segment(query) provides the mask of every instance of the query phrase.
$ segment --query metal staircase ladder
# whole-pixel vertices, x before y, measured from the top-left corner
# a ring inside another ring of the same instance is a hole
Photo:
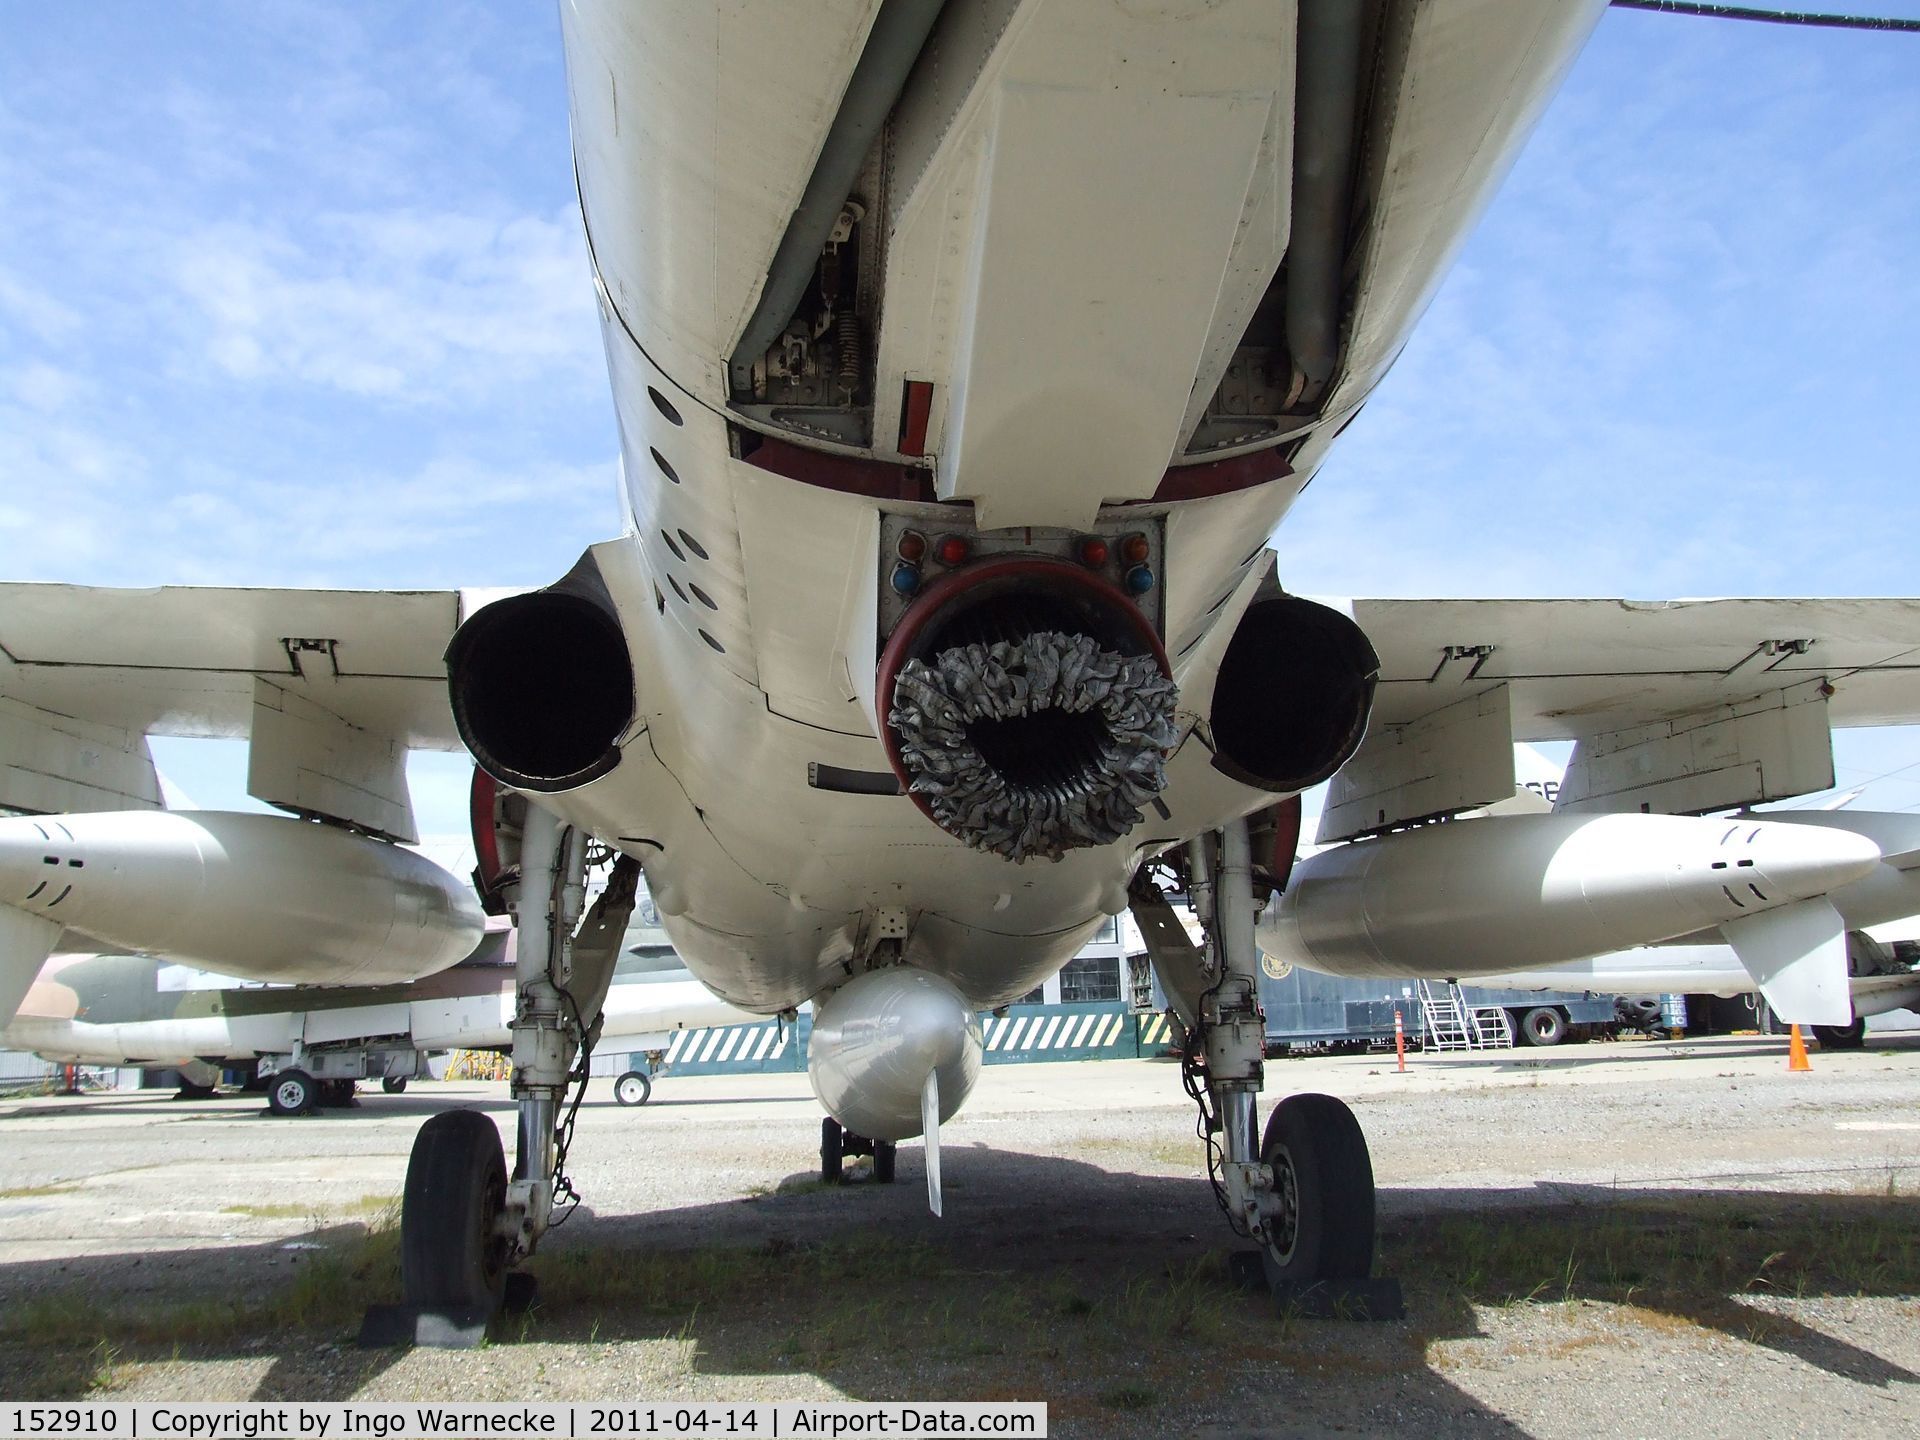
[[[1416,982],[1421,1005],[1423,1034],[1426,1047],[1436,1051],[1461,1050],[1477,1048],[1477,1035],[1472,1027],[1457,986],[1447,985],[1438,991],[1430,981],[1422,979]]]
[[[1498,1006],[1469,1007],[1459,984],[1450,982],[1438,987],[1425,979],[1416,981],[1421,1002],[1425,1043],[1436,1051],[1511,1048],[1514,1037],[1505,1010]]]
[[[1514,1043],[1514,1035],[1505,1009],[1499,1006],[1473,1007],[1469,1013],[1469,1020],[1479,1048],[1511,1048]],[[1455,994],[1464,1001],[1456,985]]]

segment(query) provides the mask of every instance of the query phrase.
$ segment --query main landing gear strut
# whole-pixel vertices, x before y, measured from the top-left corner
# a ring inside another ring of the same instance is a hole
[[[479,1111],[459,1110],[436,1115],[423,1126],[412,1150],[402,1202],[402,1274],[404,1305],[371,1310],[362,1332],[362,1343],[477,1344],[502,1303],[530,1297],[531,1284],[512,1272],[578,1201],[563,1167],[618,947],[634,905],[639,867],[630,857],[617,860],[604,890],[583,925],[588,838],[530,803],[520,839],[520,879],[507,892],[516,927],[516,987],[512,1090],[518,1107],[515,1161],[510,1175],[495,1122]]]
[[[1205,927],[1205,945],[1195,946],[1156,885],[1143,875],[1133,890],[1132,907],[1174,1015],[1184,1032],[1182,1079],[1199,1112],[1198,1131],[1206,1150],[1210,1183],[1232,1229],[1257,1247],[1235,1262],[1236,1278],[1262,1278],[1281,1305],[1354,1318],[1395,1318],[1403,1309],[1397,1282],[1371,1280],[1375,1231],[1375,1191],[1368,1150],[1357,1122],[1344,1102],[1322,1094],[1294,1094],[1276,1104],[1261,1132],[1256,1103],[1264,1082],[1265,1019],[1259,1002],[1253,871],[1247,824],[1242,819],[1189,844],[1185,858],[1187,891]]]

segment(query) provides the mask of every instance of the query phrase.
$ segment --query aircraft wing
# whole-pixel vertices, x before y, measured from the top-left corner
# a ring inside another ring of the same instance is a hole
[[[1658,602],[1574,600],[1359,600],[1351,610],[1382,660],[1368,741],[1335,781],[1318,838],[1324,843],[1493,802],[1512,794],[1511,744],[1515,741],[1575,740],[1577,748],[1557,808],[1695,813],[1818,791],[1833,785],[1829,727],[1905,723],[1920,718],[1920,599],[1729,599]]]
[[[157,807],[159,800],[144,736],[250,737],[249,790],[258,798],[301,813],[324,815],[399,839],[416,839],[403,778],[407,749],[461,750],[447,698],[442,655],[467,606],[458,591],[379,592],[208,588],[107,589],[51,584],[0,584],[0,805],[41,812]]]

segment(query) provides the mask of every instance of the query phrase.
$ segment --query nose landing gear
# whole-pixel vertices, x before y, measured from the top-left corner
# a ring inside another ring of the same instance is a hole
[[[844,1180],[843,1160],[849,1157],[871,1156],[873,1160],[872,1177],[876,1183],[889,1184],[895,1181],[897,1148],[893,1142],[871,1140],[846,1130],[830,1116],[822,1119],[821,1164],[820,1180],[826,1184],[841,1184]]]

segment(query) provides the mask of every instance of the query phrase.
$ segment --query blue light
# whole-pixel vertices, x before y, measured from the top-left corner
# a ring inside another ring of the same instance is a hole
[[[1124,586],[1131,595],[1143,595],[1152,589],[1155,583],[1155,577],[1148,565],[1140,564],[1129,569],[1124,578]]]
[[[904,597],[913,595],[918,589],[921,583],[920,572],[914,567],[905,563],[896,564],[891,576],[891,584],[896,593]]]

